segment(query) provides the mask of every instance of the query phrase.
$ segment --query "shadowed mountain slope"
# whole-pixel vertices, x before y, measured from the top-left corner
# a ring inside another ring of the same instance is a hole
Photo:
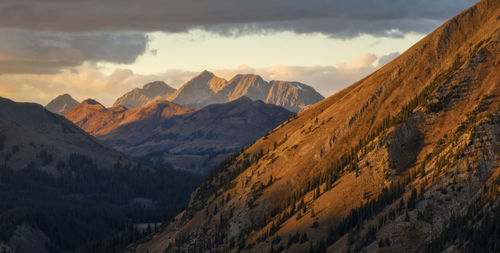
[[[177,169],[187,170],[197,173],[205,174],[230,155],[260,137],[292,116],[292,113],[280,107],[263,103],[262,101],[253,101],[246,97],[242,97],[229,103],[210,105],[194,112],[167,118],[156,118],[150,117],[132,121],[117,128],[105,135],[98,136],[103,142],[125,153],[138,157],[142,157],[156,166],[170,166]]]
[[[187,204],[190,192],[197,186],[201,179],[195,176],[166,169],[154,169],[113,149],[109,148],[62,116],[50,112],[40,105],[31,103],[18,103],[0,97],[0,252],[73,252],[79,250],[83,252],[109,252],[105,245],[112,245],[116,249],[141,238],[133,228],[133,223],[158,222],[169,219]],[[87,99],[86,104],[98,109],[99,103]],[[93,248],[96,241],[100,241],[97,248]],[[114,237],[113,245],[107,241]]]

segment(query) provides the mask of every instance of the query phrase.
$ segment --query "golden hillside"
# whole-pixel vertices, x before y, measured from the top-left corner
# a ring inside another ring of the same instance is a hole
[[[496,0],[483,0],[444,24],[390,63],[358,82],[302,112],[221,166],[193,195],[189,207],[161,233],[156,234],[143,244],[130,247],[138,252],[168,252],[178,250],[185,252],[227,251],[270,252],[357,252],[363,249],[368,251],[397,252],[412,250],[419,252],[461,249],[468,251],[484,251],[483,245],[450,226],[471,221],[461,232],[474,233],[487,222],[482,214],[498,215],[500,140],[499,114],[500,104],[500,2]],[[495,251],[500,245],[486,243],[488,251]]]

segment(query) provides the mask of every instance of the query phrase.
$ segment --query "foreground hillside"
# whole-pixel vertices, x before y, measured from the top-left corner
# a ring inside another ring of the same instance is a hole
[[[63,115],[87,132],[100,139],[105,144],[132,156],[140,158],[157,167],[168,167],[187,171],[198,174],[206,174],[229,156],[262,136],[268,131],[290,118],[293,114],[281,107],[251,100],[245,97],[227,103],[211,105],[198,110],[183,106],[163,100],[158,100],[141,107],[131,110],[121,107],[106,108],[97,102],[90,100],[85,101]]]
[[[169,170],[153,169],[114,150],[107,147],[63,117],[52,113],[37,104],[25,103],[18,103],[0,97],[0,252],[68,252],[78,250],[82,252],[110,252],[138,239],[142,236],[134,229],[133,224],[168,220],[188,203],[189,194],[202,179],[194,176]]]
[[[278,252],[282,251],[299,252],[402,252],[410,250],[420,252],[500,252],[500,222],[500,113],[500,2],[496,0],[483,0],[446,23],[389,64],[349,87],[300,113],[236,156],[222,164],[193,195],[188,208],[175,219],[164,231],[151,236],[147,242],[129,247],[137,252],[202,252],[213,251]]]

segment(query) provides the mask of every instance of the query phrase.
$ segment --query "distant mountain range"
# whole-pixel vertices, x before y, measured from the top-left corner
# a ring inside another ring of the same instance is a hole
[[[324,97],[309,86],[298,82],[280,81],[275,81],[267,82],[257,75],[249,74],[244,75],[240,74],[228,81],[222,78],[215,76],[212,72],[204,71],[197,76],[187,82],[177,90],[175,90],[163,82],[156,82],[145,85],[142,89],[137,88],[127,93],[118,99],[113,106],[122,105],[130,109],[144,105],[153,100],[158,99],[165,99],[174,103],[187,106],[200,108],[212,104],[217,104],[229,102],[239,98],[245,96],[253,100],[260,100],[269,104],[279,105],[293,112],[297,112],[302,110],[308,106],[322,100]]]
[[[228,103],[211,105],[200,109],[196,109],[180,105],[164,100],[158,100],[135,109],[128,110],[122,106],[117,106],[106,108],[94,100],[86,100],[63,115],[89,133],[97,137],[106,144],[134,157],[139,157],[157,167],[167,166],[172,168],[185,170],[204,175],[230,155],[290,118],[294,114],[281,107],[267,104],[260,101],[254,101],[245,97],[241,97]]]

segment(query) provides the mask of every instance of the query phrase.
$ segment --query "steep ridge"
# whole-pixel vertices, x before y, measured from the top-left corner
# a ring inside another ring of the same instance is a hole
[[[418,252],[438,252],[457,249],[472,252],[498,252],[500,246],[495,238],[499,237],[500,149],[500,75],[497,70],[500,66],[500,1],[484,0],[447,22],[381,69],[334,95],[310,107],[279,127],[236,156],[224,162],[192,196],[189,207],[162,232],[150,237],[149,241],[129,247],[137,252],[191,251],[238,251],[342,252],[377,251],[400,252],[412,249]],[[470,236],[475,233],[488,236]]]
[[[114,107],[119,106],[123,106],[129,109],[133,109],[144,105],[156,99],[164,99],[175,92],[176,90],[168,85],[164,82],[160,81],[156,81],[144,85],[142,88],[136,88],[117,99],[113,105]]]
[[[133,235],[137,232],[131,229],[134,223],[157,222],[170,218],[188,203],[189,193],[200,183],[200,178],[184,173],[162,169],[154,169],[113,149],[107,147],[62,116],[49,112],[40,105],[31,103],[18,103],[0,97],[0,200],[0,250],[6,252],[71,252],[75,251],[88,252],[109,252],[105,246],[112,245],[116,249],[142,237]],[[92,100],[83,101],[94,109],[99,110],[100,104]],[[105,241],[111,237],[111,243]],[[96,240],[98,247],[94,248]]]
[[[252,74],[238,74],[229,81],[222,79],[207,71],[204,71],[199,75],[186,83],[175,93],[167,98],[168,100],[179,104],[196,107],[202,107],[213,104],[220,104],[232,101],[244,96],[254,100],[260,100],[266,103],[282,106],[288,110],[295,112],[301,111],[302,109],[325,98],[317,92],[311,87],[301,83],[296,82],[278,81],[271,81],[270,83],[264,80],[260,76]]]
[[[75,106],[78,105],[79,102],[75,100],[68,94],[64,94],[57,97],[48,103],[45,107],[48,110],[54,113],[59,114],[63,114]]]
[[[266,104],[260,101],[253,101],[244,97],[225,104],[210,105],[199,110],[172,117],[157,117],[149,116],[128,120],[124,120],[122,124],[108,133],[97,137],[107,144],[123,152],[143,159],[159,167],[166,166],[189,171],[199,174],[205,174],[230,155],[260,137],[292,116],[292,113],[280,107]],[[145,108],[141,111],[150,110]]]
[[[120,126],[134,122],[143,120],[156,121],[174,116],[192,112],[196,110],[185,106],[181,106],[164,100],[159,100],[153,101],[141,107],[129,110],[123,106],[114,106],[110,108],[106,108],[101,104],[94,100],[88,99],[64,114],[66,118],[90,134],[97,137],[108,134]]]

